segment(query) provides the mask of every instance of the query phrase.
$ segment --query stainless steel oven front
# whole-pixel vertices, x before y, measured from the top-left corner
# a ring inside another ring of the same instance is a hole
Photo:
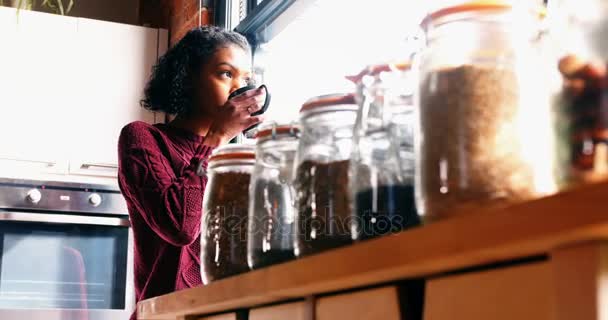
[[[133,288],[133,239],[125,202],[118,189],[109,186],[5,179],[0,179],[0,319],[5,320],[60,320],[113,320],[128,319],[135,307],[135,296]]]

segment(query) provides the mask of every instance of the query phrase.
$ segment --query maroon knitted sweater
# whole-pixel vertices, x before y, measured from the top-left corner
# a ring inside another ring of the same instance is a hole
[[[120,135],[118,146],[119,162],[119,186],[126,200],[134,237],[134,283],[137,302],[149,298],[196,286],[202,283],[200,272],[200,231],[203,194],[207,179],[196,174],[197,167],[201,160],[204,167],[212,148],[204,145],[202,137],[181,129],[162,124],[152,125],[142,122],[134,122],[124,127]],[[135,320],[135,313],[131,318]]]

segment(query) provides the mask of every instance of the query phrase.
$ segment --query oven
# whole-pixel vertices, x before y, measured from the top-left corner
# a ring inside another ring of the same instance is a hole
[[[40,319],[51,320],[113,320],[128,319],[135,307],[135,299],[133,287],[133,240],[125,201],[117,188],[112,186],[6,179],[0,179],[0,320]]]

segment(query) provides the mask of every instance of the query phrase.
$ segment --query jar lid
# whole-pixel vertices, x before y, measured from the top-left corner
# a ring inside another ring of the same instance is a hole
[[[227,144],[229,145],[220,146],[214,150],[209,158],[209,162],[221,160],[255,160],[255,149],[253,145],[239,144]]]
[[[426,29],[429,24],[433,21],[452,14],[471,12],[488,12],[492,13],[509,11],[513,9],[515,4],[511,1],[503,0],[474,0],[458,4],[441,8],[427,15],[421,23],[422,28]],[[536,6],[530,5],[531,12],[538,14],[539,18],[543,18],[546,14],[546,9],[542,6]]]
[[[452,14],[468,12],[481,11],[499,12],[511,10],[513,6],[512,4],[506,1],[494,0],[480,0],[476,1],[471,1],[451,6],[444,7],[433,12],[427,15],[422,21],[421,26],[426,29],[426,26],[432,21]]]
[[[408,60],[407,62],[403,62],[387,64],[374,65],[369,68],[370,70],[369,74],[371,75],[375,75],[379,74],[383,72],[406,71],[411,69],[411,64]]]
[[[396,63],[389,63],[373,65],[367,67],[362,70],[359,74],[351,76],[346,76],[347,79],[355,83],[359,83],[366,75],[372,76],[376,76],[383,72],[392,72],[399,71],[403,72],[411,69],[411,62],[407,61]]]
[[[331,108],[332,111],[357,111],[357,106],[354,93],[338,93],[336,94],[331,94],[314,97],[305,102],[300,110],[300,113],[307,113],[310,111],[318,111],[325,110]]]
[[[262,124],[257,132],[256,131],[255,138],[258,139],[267,138],[269,137],[274,138],[278,135],[287,135],[293,137],[297,137],[300,131],[299,127],[296,123],[286,124],[279,124],[275,122],[267,123]]]

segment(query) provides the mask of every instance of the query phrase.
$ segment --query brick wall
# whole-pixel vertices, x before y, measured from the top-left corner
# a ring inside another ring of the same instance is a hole
[[[170,41],[171,45],[175,44],[178,41],[191,29],[199,25],[199,15],[200,13],[200,21],[201,25],[206,25],[212,23],[212,8],[203,7],[199,12],[199,0],[169,0],[172,4],[172,11],[170,21]]]
[[[170,38],[170,45],[174,45],[191,29],[199,25],[199,13],[201,25],[211,24],[213,17],[212,8],[204,7],[199,11],[199,0],[141,0],[140,15],[140,23],[143,25],[166,28],[169,30]]]

